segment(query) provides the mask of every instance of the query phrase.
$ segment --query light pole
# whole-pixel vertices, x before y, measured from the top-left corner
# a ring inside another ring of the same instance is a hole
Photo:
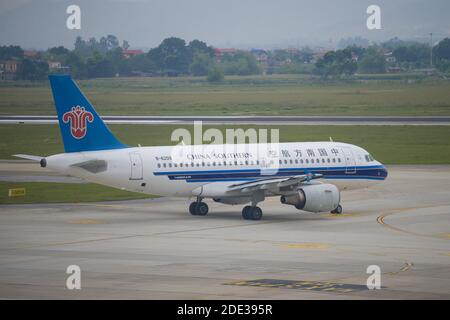
[[[433,68],[433,48],[432,35],[434,34],[430,33],[430,68]]]

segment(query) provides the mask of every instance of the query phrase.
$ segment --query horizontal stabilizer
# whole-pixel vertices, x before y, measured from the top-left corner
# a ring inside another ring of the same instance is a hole
[[[45,157],[32,155],[22,154],[16,154],[12,156],[16,157],[21,158],[38,162],[39,162]]]

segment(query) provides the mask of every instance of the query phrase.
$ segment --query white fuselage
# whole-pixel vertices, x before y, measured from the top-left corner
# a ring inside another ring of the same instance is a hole
[[[322,181],[336,185],[341,191],[351,189],[368,187],[386,178],[387,172],[383,165],[371,157],[367,151],[354,145],[334,142],[303,142],[299,143],[281,143],[277,145],[212,145],[190,146],[138,147],[118,149],[58,154],[46,158],[46,164],[49,169],[97,183],[129,191],[166,196],[190,196],[199,195],[199,188],[210,183],[218,186],[211,195],[205,193],[205,197],[220,196],[222,187],[241,181],[250,181],[270,177],[286,177],[309,173],[323,174]],[[102,160],[106,165],[100,169],[94,170],[88,166],[80,166],[79,163],[88,163]]]

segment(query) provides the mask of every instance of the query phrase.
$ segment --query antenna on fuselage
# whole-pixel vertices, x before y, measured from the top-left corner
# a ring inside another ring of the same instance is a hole
[[[331,136],[329,138],[330,142],[334,142]]]

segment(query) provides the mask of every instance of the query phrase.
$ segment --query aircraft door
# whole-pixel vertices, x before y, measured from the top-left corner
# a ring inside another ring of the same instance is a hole
[[[342,147],[342,150],[344,155],[346,166],[346,173],[351,173],[349,174],[356,173],[356,164],[354,156],[352,151],[350,147]]]
[[[131,171],[130,176],[130,180],[142,180],[143,178],[143,165],[141,156],[139,152],[134,152],[129,154],[130,158]]]

